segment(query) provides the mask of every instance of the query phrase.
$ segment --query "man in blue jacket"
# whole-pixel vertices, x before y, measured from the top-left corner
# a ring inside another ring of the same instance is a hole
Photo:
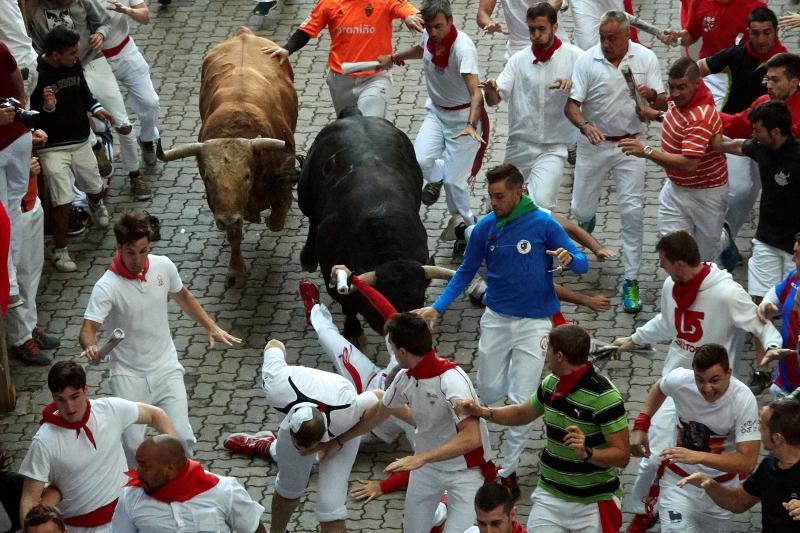
[[[581,275],[588,271],[588,261],[569,238],[559,223],[523,194],[524,178],[518,169],[510,164],[503,164],[487,171],[486,176],[493,211],[475,225],[469,238],[462,263],[441,295],[433,305],[417,311],[433,327],[450,304],[466,289],[484,261],[487,269],[486,310],[481,320],[477,382],[479,395],[489,405],[506,396],[513,404],[528,401],[539,385],[546,349],[547,337],[552,327],[551,316],[559,311],[560,305],[553,284],[554,258],[561,266]],[[516,490],[516,469],[532,425],[508,428],[503,450],[503,460],[500,475],[506,484]]]

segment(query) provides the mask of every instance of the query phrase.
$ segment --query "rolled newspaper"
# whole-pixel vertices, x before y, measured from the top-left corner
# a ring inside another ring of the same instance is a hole
[[[117,345],[125,339],[125,333],[121,328],[117,328],[112,331],[110,338],[98,349],[98,355],[99,357],[97,361],[90,359],[90,363],[96,364],[103,360]],[[80,356],[88,357],[87,352],[83,351]]]
[[[649,22],[643,20],[637,16],[627,13],[625,13],[631,25],[644,32],[654,36],[666,44],[667,42],[667,35],[666,30],[658,27]],[[671,45],[676,46],[678,42],[672,42]]]
[[[342,295],[347,294],[350,292],[347,281],[347,275],[346,271],[337,268],[336,273],[336,284],[337,292]]]
[[[342,63],[342,73],[346,75],[361,72],[380,70],[380,63],[377,61],[366,61],[364,62],[348,62]]]
[[[647,107],[647,103],[638,91],[635,79],[629,65],[626,63],[620,69],[631,93],[635,103],[637,113],[641,111]]]

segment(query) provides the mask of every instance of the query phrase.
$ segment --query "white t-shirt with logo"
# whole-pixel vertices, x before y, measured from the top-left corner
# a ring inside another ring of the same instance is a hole
[[[758,408],[756,398],[747,386],[737,379],[732,377],[727,391],[720,397],[712,402],[707,401],[700,393],[695,382],[694,370],[678,367],[661,379],[660,388],[665,395],[673,399],[677,413],[680,437],[679,445],[685,448],[715,453],[734,453],[736,443],[760,440]],[[725,474],[708,466],[680,464],[679,466],[688,473],[702,472],[713,478]]]
[[[110,375],[140,376],[151,375],[175,369],[182,370],[171,334],[168,321],[168,296],[180,292],[183,285],[175,264],[165,256],[149,255],[149,269],[144,282],[124,278],[107,270],[94,286],[84,315],[85,319],[103,324],[105,331],[109,333],[117,327],[125,331],[125,339],[110,352]]]
[[[122,433],[138,420],[139,413],[137,404],[120,398],[110,397],[91,400],[91,413],[86,425],[92,433],[97,448],[92,444],[83,428],[76,434],[76,430],[62,427],[48,423],[42,424],[34,436],[20,468],[19,473],[33,480],[54,484],[61,491],[62,499],[58,506],[66,518],[88,513],[108,504],[118,498],[128,480],[126,474],[127,464],[122,445]]]
[[[212,488],[184,502],[163,503],[149,496],[139,487],[126,487],[123,491],[115,511],[112,523],[113,533],[159,533],[167,531],[178,531],[212,533],[253,533],[258,528],[264,508],[252,498],[235,477],[219,476],[219,482]]]
[[[479,402],[478,396],[467,374],[459,366],[448,370],[438,376],[431,378],[418,380],[409,376],[406,369],[400,371],[386,392],[383,401],[387,408],[394,409],[407,405],[411,410],[416,426],[414,441],[415,453],[422,453],[446,444],[458,434],[457,425],[469,416],[465,414],[457,415],[455,411],[455,403],[459,400],[472,400]],[[463,470],[467,468],[465,457],[462,456],[430,464],[436,468],[449,471]],[[490,448],[488,431],[484,420],[480,420],[480,428],[485,460],[489,460]]]
[[[426,48],[429,37],[427,31],[422,32],[421,45],[423,49],[423,65],[429,97],[433,104],[440,107],[454,107],[470,103],[471,97],[463,76],[465,74],[480,74],[476,47],[471,39],[463,32],[459,30],[457,36],[451,48],[447,68],[440,68],[432,62],[432,53]]]

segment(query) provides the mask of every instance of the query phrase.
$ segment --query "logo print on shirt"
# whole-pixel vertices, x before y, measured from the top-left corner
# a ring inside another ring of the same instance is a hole
[[[365,13],[367,17],[371,17],[372,13],[373,13],[374,9],[371,3],[368,3],[366,7],[365,8]]]
[[[774,179],[777,184],[782,187],[783,187],[789,184],[788,183],[789,174],[782,172],[784,171],[780,171],[774,175]]]
[[[683,310],[676,307],[674,314],[675,317],[676,337],[690,343],[694,343],[699,342],[703,335],[702,323],[705,313],[703,312],[688,310]]]
[[[523,255],[528,254],[531,250],[531,243],[528,241],[523,239],[518,242],[516,246],[518,252]]]
[[[163,278],[162,277],[160,273],[157,277],[158,285],[159,286],[163,286],[164,284]]]
[[[706,16],[703,20],[703,27],[705,32],[710,32],[714,29],[715,25],[715,17],[711,16]]]

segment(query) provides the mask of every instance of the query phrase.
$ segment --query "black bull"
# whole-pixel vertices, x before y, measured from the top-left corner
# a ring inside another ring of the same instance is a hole
[[[330,295],[341,304],[346,318],[344,335],[353,340],[364,334],[356,314],[361,314],[375,331],[382,332],[384,321],[360,293],[342,296],[329,284],[332,265],[344,264],[357,274],[376,271],[376,286],[400,312],[424,306],[425,292],[429,282],[421,266],[429,262],[426,231],[419,217],[423,178],[411,143],[405,134],[384,119],[360,116],[357,111],[326,126],[316,137],[304,163],[298,188],[298,200],[301,211],[309,218],[308,238],[301,254],[301,263],[306,270],[312,271],[319,265]]]

